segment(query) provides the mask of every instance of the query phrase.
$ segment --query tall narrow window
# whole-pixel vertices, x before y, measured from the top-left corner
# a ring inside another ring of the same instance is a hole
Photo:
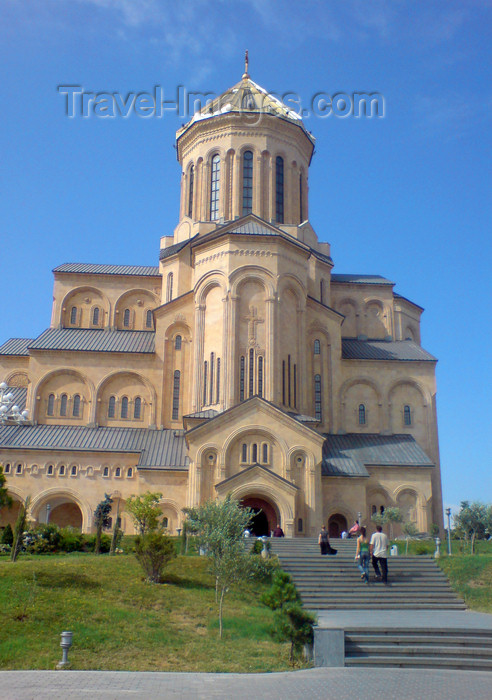
[[[127,419],[128,417],[128,408],[129,402],[128,397],[124,396],[121,401],[121,414],[120,414],[122,419]]]
[[[252,397],[254,393],[254,350],[252,347],[249,352],[249,388],[248,397]]]
[[[264,364],[264,359],[261,355],[258,359],[258,396],[262,397],[263,395],[263,386]]]
[[[405,405],[404,408],[404,425],[409,426],[412,424],[411,409],[409,405]]]
[[[75,325],[77,321],[77,306],[76,308],[75,306],[71,308],[70,321],[71,325]]]
[[[209,393],[210,399],[210,403],[213,403],[214,391],[214,385],[215,363],[215,353],[211,353],[210,358],[210,395]]]
[[[125,328],[129,328],[130,326],[130,318],[131,312],[129,308],[128,308],[124,310],[123,321],[123,325]]]
[[[277,156],[276,161],[276,222],[280,223],[284,223],[284,164],[283,159],[279,156]]]
[[[220,156],[217,154],[212,157],[211,180],[210,203],[210,220],[215,221],[218,219],[219,209],[220,174]]]
[[[173,395],[172,420],[178,420],[179,414],[179,405],[180,383],[180,371],[176,370],[174,373],[173,391]]]
[[[134,419],[140,419],[141,417],[141,410],[142,402],[141,398],[137,396],[134,401],[134,406],[133,415]]]
[[[244,443],[242,445],[242,450],[241,461],[244,463],[248,462],[247,461],[247,445],[248,444]]]
[[[242,212],[243,216],[252,212],[253,181],[253,153],[250,151],[245,151],[243,155],[243,201]]]
[[[62,464],[59,468],[59,474],[60,476],[64,476],[65,474],[65,466],[63,465]]]
[[[115,396],[111,396],[109,400],[108,407],[108,418],[114,418],[115,416],[116,404],[116,400]]]
[[[299,177],[299,201],[300,219],[300,223],[302,223],[304,219],[303,208],[303,191],[302,178],[302,174],[300,174]]]
[[[216,403],[219,403],[220,397],[220,377],[221,361],[219,357],[217,360],[216,381]]]
[[[79,394],[75,394],[73,398],[72,413],[73,417],[80,417],[80,410],[81,398]]]
[[[294,363],[293,368],[293,404],[294,408],[297,408],[297,365],[298,364]]]
[[[322,278],[320,281],[320,301],[323,305],[324,303],[324,281]]]
[[[67,409],[68,399],[67,394],[62,394],[60,402],[60,416],[64,416],[63,417],[67,415]]]
[[[53,416],[54,414],[55,395],[54,394],[50,394],[48,398],[47,415],[49,416]]]
[[[150,309],[146,311],[146,328],[152,329],[153,325],[152,309],[151,311]]]
[[[314,344],[314,355],[319,355],[320,353],[320,341],[319,339],[315,339]]]
[[[288,354],[287,371],[288,394],[288,404],[287,404],[290,408],[291,404],[291,356],[289,355]]]
[[[99,321],[100,311],[98,307],[96,307],[93,309],[92,320],[92,324],[96,326],[99,325]]]
[[[266,443],[264,443],[262,447],[262,462],[264,463],[268,463],[268,444]]]
[[[208,377],[208,363],[206,360],[204,363],[203,390],[203,405],[207,405],[207,401]]]
[[[173,274],[174,273],[170,272],[167,277],[167,292],[166,301],[168,302],[172,301],[173,295]]]
[[[359,419],[359,425],[365,425],[366,423],[366,412],[365,405],[360,403],[358,411]]]
[[[181,335],[177,335],[175,339],[175,350],[181,350],[182,344],[182,337]]]
[[[252,463],[255,464],[258,462],[258,446],[255,442],[252,446]]]
[[[286,390],[285,375],[285,360],[283,360],[282,363],[282,402],[285,406],[286,402],[286,393],[285,388]]]
[[[193,207],[194,185],[194,166],[192,165],[189,172],[188,200],[188,217],[192,218],[193,212]]]
[[[245,357],[241,355],[240,360],[240,401],[244,401],[245,395]]]
[[[315,416],[318,421],[322,421],[322,398],[321,375],[317,373],[314,378],[314,382],[315,408]]]

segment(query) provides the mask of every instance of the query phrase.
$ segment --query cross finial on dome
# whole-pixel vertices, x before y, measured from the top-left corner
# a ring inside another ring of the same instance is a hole
[[[242,77],[244,79],[246,79],[250,77],[248,72],[249,64],[248,50],[246,50],[245,53],[245,70]]]

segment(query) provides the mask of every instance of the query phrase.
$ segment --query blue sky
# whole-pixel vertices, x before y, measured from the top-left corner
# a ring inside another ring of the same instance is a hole
[[[454,506],[464,499],[492,501],[490,381],[491,227],[490,116],[492,109],[490,36],[491,0],[391,0],[306,0],[302,3],[285,0],[185,0],[181,3],[151,0],[2,0],[0,7],[0,58],[3,69],[0,97],[2,312],[0,316],[0,337],[34,337],[50,324],[53,267],[66,261],[157,264],[159,236],[171,234],[177,222],[180,173],[173,148],[175,131],[184,120],[169,110],[162,118],[68,119],[57,85],[80,85],[90,92],[150,92],[159,84],[171,100],[179,84],[190,90],[221,92],[241,79],[244,50],[249,49],[251,78],[272,92],[296,92],[307,106],[315,93],[379,92],[386,99],[385,119],[307,118],[305,124],[318,140],[310,172],[310,219],[321,240],[331,242],[336,272],[381,274],[397,282],[396,291],[423,306],[422,345],[437,357],[438,407],[444,502]]]

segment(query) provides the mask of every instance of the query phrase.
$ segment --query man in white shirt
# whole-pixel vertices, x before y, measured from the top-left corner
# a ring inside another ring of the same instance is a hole
[[[381,580],[386,586],[387,582],[388,566],[387,568],[388,545],[388,538],[382,531],[382,527],[378,524],[376,528],[377,532],[372,535],[370,542],[370,551],[373,566],[377,580]]]

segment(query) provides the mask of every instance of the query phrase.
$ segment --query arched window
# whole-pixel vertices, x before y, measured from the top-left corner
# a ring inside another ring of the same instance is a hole
[[[130,478],[132,477],[133,473],[133,471],[132,467],[129,467],[127,471],[127,477]]]
[[[299,177],[299,201],[300,219],[300,223],[302,223],[304,219],[303,204],[303,189],[302,178],[302,174],[300,174]]]
[[[105,466],[103,472],[103,477],[109,477],[109,467]]]
[[[243,157],[243,195],[242,216],[246,215],[252,212],[253,182],[253,153],[249,150],[244,152]]]
[[[115,396],[111,396],[109,400],[108,407],[108,418],[114,418],[115,416],[116,404],[116,400]]]
[[[142,402],[141,398],[137,396],[134,400],[134,404],[133,417],[135,419],[140,419],[141,417],[141,408]]]
[[[217,154],[213,156],[211,166],[211,180],[210,203],[210,220],[215,222],[218,218],[219,208],[220,174],[220,156]]]
[[[359,425],[365,425],[366,423],[366,411],[364,403],[359,405],[358,413],[359,421]]]
[[[168,302],[172,301],[173,295],[173,274],[174,273],[170,272],[167,277],[167,284],[166,301]]]
[[[47,471],[47,475],[52,476],[53,474],[53,465],[48,465]]]
[[[268,463],[268,445],[267,443],[263,443],[262,448],[262,462],[264,463]]]
[[[18,463],[16,467],[16,474],[21,474],[22,472],[22,464]]]
[[[377,509],[376,505],[372,505],[371,508],[371,515],[373,515],[377,513]]]
[[[153,328],[153,324],[152,309],[151,311],[150,309],[146,311],[146,328],[148,328],[152,329]]]
[[[76,476],[77,474],[77,468],[74,464],[71,468],[71,476]]]
[[[76,308],[75,306],[71,308],[70,321],[71,325],[75,325],[77,321],[77,306]]]
[[[283,159],[279,156],[277,156],[276,161],[276,223],[284,223],[284,164]]]
[[[10,472],[10,463],[8,463],[5,465],[4,472],[5,474],[9,474]]]
[[[257,463],[258,459],[258,446],[255,442],[252,446],[252,462],[253,464]]]
[[[242,445],[242,450],[241,461],[244,463],[248,462],[247,461],[247,445],[248,444],[244,443]]]
[[[47,415],[49,416],[53,416],[54,414],[55,395],[54,394],[50,394],[48,398]]]
[[[320,353],[320,341],[319,339],[315,339],[314,344],[314,355],[319,355]]]
[[[264,365],[264,359],[261,355],[258,359],[258,396],[261,397],[263,396],[263,387]]]
[[[119,467],[117,467],[115,471],[115,477],[120,477],[121,475],[121,468]]]
[[[68,399],[67,394],[62,394],[60,402],[60,416],[66,417],[67,413],[67,407]]]
[[[315,405],[315,416],[318,421],[322,421],[322,392],[321,375],[317,373],[314,378],[314,383]]]
[[[122,419],[127,419],[128,417],[128,410],[129,402],[128,397],[124,396],[121,401],[121,410],[120,414]]]
[[[385,510],[385,506],[383,505],[381,505],[380,508],[380,512],[381,516],[383,514]]]
[[[194,184],[194,165],[191,165],[189,173],[188,197],[188,208],[187,215],[191,218],[193,214],[193,206]]]
[[[181,335],[177,335],[175,339],[175,350],[181,350],[182,346],[182,337]]]
[[[179,405],[180,383],[180,371],[177,369],[174,373],[173,394],[172,420],[178,420],[179,414]]]
[[[169,524],[168,517],[163,517],[162,524],[163,528],[168,528],[168,522]]]
[[[208,362],[206,361],[204,362],[203,379],[203,404],[205,405],[207,404],[207,400],[208,378]]]
[[[221,361],[219,357],[217,360],[216,385],[216,403],[219,403],[220,397],[220,377]]]
[[[80,410],[81,398],[79,394],[75,394],[73,398],[72,413],[73,417],[79,417],[80,415]]]
[[[100,311],[98,307],[96,307],[93,309],[92,318],[92,324],[94,325],[98,325],[99,323],[99,321]]]
[[[62,464],[59,468],[59,476],[64,476],[65,474],[65,466],[63,465]]]
[[[124,310],[123,325],[126,328],[130,327],[130,315],[131,313],[129,308],[128,308]]]
[[[405,405],[404,408],[404,425],[409,426],[413,423],[412,422],[411,409],[409,405]]]
[[[240,360],[240,401],[244,401],[245,395],[245,357],[241,355]]]

